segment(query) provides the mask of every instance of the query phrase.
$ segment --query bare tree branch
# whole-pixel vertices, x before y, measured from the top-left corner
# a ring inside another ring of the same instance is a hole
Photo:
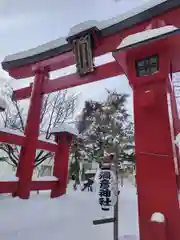
[[[70,117],[72,117],[77,103],[77,95],[69,95],[67,90],[63,90],[65,91],[60,91],[55,93],[49,94],[44,96],[43,106],[42,108],[40,122],[40,135],[47,139],[51,138],[51,129],[59,124],[63,123],[65,121]],[[0,123],[4,127],[16,130],[24,134],[25,125],[25,121],[27,113],[23,107],[21,102],[13,101],[11,97],[13,90],[11,86],[8,84],[1,94],[5,99],[7,103],[7,108],[4,112],[0,114]],[[20,147],[18,146],[1,143],[0,148],[8,158],[7,163],[13,166],[17,167],[18,165],[20,151]],[[47,159],[51,160],[53,155],[52,154],[43,150],[38,150],[36,156],[35,163],[35,167],[39,166],[42,163]]]

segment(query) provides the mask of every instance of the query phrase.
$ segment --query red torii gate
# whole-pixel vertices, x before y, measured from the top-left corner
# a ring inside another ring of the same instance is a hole
[[[52,130],[52,134],[55,135],[55,142],[50,140],[42,139],[37,137],[36,141],[30,143],[28,142],[29,146],[31,144],[36,149],[40,149],[55,153],[54,156],[54,162],[53,177],[43,177],[32,180],[32,176],[34,167],[35,151],[34,154],[34,158],[29,162],[27,158],[28,165],[24,159],[23,151],[25,151],[26,143],[28,136],[20,133],[14,130],[3,128],[5,129],[0,129],[0,142],[11,144],[15,144],[21,146],[20,158],[15,178],[4,178],[0,182],[0,193],[12,193],[12,197],[18,196],[23,199],[29,199],[30,191],[45,190],[51,190],[51,198],[58,197],[66,193],[67,178],[68,174],[68,169],[69,149],[73,136],[77,136],[78,134],[75,129],[63,123],[59,128],[55,128]],[[28,175],[29,179],[26,178]]]
[[[179,158],[178,159],[178,171],[175,172],[174,165],[172,143],[170,136],[169,118],[167,112],[167,101],[163,95],[170,91],[173,116],[174,130],[175,136],[179,131],[179,126],[176,106],[172,91],[161,80],[158,86],[150,76],[146,82],[146,88],[152,80],[150,94],[144,95],[143,88],[138,82],[136,74],[143,79],[139,73],[135,73],[135,69],[134,64],[130,58],[130,54],[134,54],[132,59],[135,61],[139,53],[143,53],[144,58],[147,53],[147,49],[139,52],[135,50],[126,55],[126,48],[123,54],[115,56],[118,62],[113,62],[107,63],[98,67],[94,67],[93,58],[115,50],[123,39],[129,35],[149,29],[156,28],[167,25],[172,25],[178,28],[180,24],[179,16],[180,12],[180,4],[179,0],[172,0],[170,1],[160,1],[155,5],[149,6],[149,8],[133,16],[131,13],[128,18],[108,24],[104,29],[99,25],[92,25],[72,36],[69,36],[63,44],[55,44],[56,47],[52,48],[50,43],[42,47],[25,52],[6,57],[2,64],[3,69],[9,72],[10,76],[18,79],[35,76],[33,84],[28,87],[14,91],[14,99],[19,100],[31,97],[27,123],[25,133],[26,137],[22,144],[22,139],[17,136],[12,136],[12,143],[18,143],[23,146],[20,157],[20,162],[17,173],[17,176],[21,175],[18,191],[18,195],[23,198],[27,198],[29,196],[33,166],[36,149],[40,143],[38,139],[40,114],[42,105],[43,95],[44,94],[83,84],[97,81],[122,74],[126,72],[133,87],[135,110],[135,133],[137,133],[135,140],[136,145],[137,167],[137,180],[140,230],[140,240],[146,240],[154,238],[164,240],[180,240],[180,229],[178,224],[180,221],[180,214],[178,202],[178,185],[176,181],[179,177]],[[154,98],[152,92],[158,93],[161,99],[165,119],[162,126],[160,121],[161,115],[152,114],[151,119],[155,125],[150,125],[152,129],[148,131],[143,127],[141,132],[141,127],[145,119],[147,121],[147,112],[142,114],[139,107],[148,107],[153,105]],[[158,70],[167,69],[156,75],[164,80],[165,74],[173,72],[179,71],[178,58],[171,63],[172,69],[168,67],[168,55],[163,55],[163,49],[158,50],[156,43],[152,43],[149,51],[154,53],[155,49],[160,56],[160,66]],[[153,172],[146,169],[146,162],[148,167],[152,164],[157,161],[157,154],[153,154],[149,157],[146,153],[140,154],[144,148],[148,146],[152,153],[157,153],[158,142],[154,140],[158,131],[158,126],[163,132],[163,138],[159,149],[166,153],[166,147],[168,150],[167,154],[160,156],[162,160],[158,159],[158,163],[155,173],[156,182],[152,179]],[[55,70],[74,64],[75,62],[77,66],[78,74],[72,74],[49,81],[49,72]],[[161,209],[167,223],[155,225],[150,223],[151,215],[153,221],[158,219],[154,219],[154,213],[160,211]],[[68,147],[60,150],[67,156],[68,152]],[[0,141],[4,141],[8,134],[0,136]],[[168,39],[169,35],[166,34],[160,37]],[[149,45],[153,41],[157,39],[150,39]],[[134,46],[127,46],[131,48],[139,49]],[[159,188],[153,188],[156,183]],[[178,56],[178,47],[177,52],[173,55]],[[42,148],[48,150],[50,146]],[[64,174],[63,179],[67,178],[66,174]],[[166,176],[169,181],[164,181]],[[141,63],[137,61],[137,67]],[[147,143],[144,142],[147,135]],[[156,204],[157,199],[157,193],[159,198]],[[166,164],[163,165],[162,159]],[[63,188],[65,189],[65,180]],[[154,50],[151,46],[155,46]],[[163,203],[161,207],[159,203]]]

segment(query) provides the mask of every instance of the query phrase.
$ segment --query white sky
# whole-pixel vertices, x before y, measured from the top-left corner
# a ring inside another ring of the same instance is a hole
[[[105,20],[127,11],[149,0],[115,0],[90,0],[92,1],[84,0],[65,0],[67,1],[59,0],[17,0],[0,0],[0,60],[2,60],[7,55],[31,48],[63,36],[67,36],[70,28],[79,23],[88,20],[99,20],[97,21]],[[125,77],[118,77],[105,80],[99,82],[78,87],[72,89],[72,91],[81,92],[81,99],[82,105],[85,99],[101,99],[105,97],[105,88],[111,89],[115,89],[120,92],[131,93],[131,90]],[[19,88],[28,84],[30,80],[14,80],[13,84],[15,88]],[[2,84],[8,76],[7,74],[0,69],[0,76]],[[132,113],[132,98],[129,101],[129,109]]]

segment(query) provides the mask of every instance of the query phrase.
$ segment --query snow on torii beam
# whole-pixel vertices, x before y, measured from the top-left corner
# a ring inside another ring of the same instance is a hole
[[[5,128],[0,128],[0,142],[2,143],[15,144],[20,146],[24,146],[24,144],[26,137],[24,134],[20,134],[20,133],[14,130]],[[45,150],[51,152],[56,152],[58,145],[56,143],[45,139],[40,139],[40,137],[37,141],[37,148],[40,149]]]
[[[108,52],[111,52],[116,49],[122,39],[130,34],[144,30],[151,21],[163,20],[168,26],[170,24],[180,28],[180,21],[179,17],[180,11],[180,0],[174,0],[169,1],[165,0],[153,0],[138,8],[134,9],[130,12],[124,14],[110,20],[101,22],[91,21],[84,23],[84,26],[80,25],[78,30],[83,32],[85,30],[95,27],[97,31],[97,43],[93,51],[93,55],[94,57],[102,55]],[[34,69],[42,67],[47,67],[51,71],[56,70],[71,65],[75,63],[74,55],[72,51],[72,46],[66,40],[66,38],[61,38],[30,50],[12,55],[6,57],[2,63],[2,66],[4,70],[8,71],[11,76],[18,79],[33,76],[34,74]],[[116,76],[122,74],[122,72],[114,61],[113,62],[96,68],[95,72],[87,76],[80,79],[78,75],[74,74],[58,78],[44,86],[43,93],[47,93],[75,86],[100,80],[106,78]],[[18,100],[28,98],[31,92],[31,86],[14,92],[14,97]],[[72,29],[69,37],[77,34],[77,25],[76,28]]]
[[[84,27],[80,24],[78,29],[82,31],[95,26],[98,29],[99,43],[95,50],[95,56],[99,56],[107,52],[111,52],[118,46],[121,39],[133,32],[137,32],[141,29],[144,29],[144,26],[147,25],[147,21],[151,20],[154,18],[162,17],[164,21],[168,24],[174,25],[180,28],[180,21],[178,17],[176,17],[180,11],[180,1],[178,0],[152,0],[140,7],[136,8],[131,11],[106,21],[101,22],[95,21],[91,21],[85,22]],[[34,75],[33,70],[35,64],[38,63],[38,66],[46,66],[50,67],[50,71],[65,67],[75,63],[72,51],[72,46],[66,40],[66,38],[60,38],[50,42],[33,49],[8,56],[3,60],[2,65],[3,69],[11,72],[17,75],[15,78],[22,78],[29,77]],[[20,73],[18,77],[18,71],[21,73],[21,68],[25,67],[26,65],[27,75],[22,77]],[[70,36],[77,33],[76,29],[74,33],[70,32]],[[18,69],[16,72],[13,71],[14,68]]]

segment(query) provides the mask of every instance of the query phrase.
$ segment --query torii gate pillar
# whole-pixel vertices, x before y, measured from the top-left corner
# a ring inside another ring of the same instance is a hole
[[[69,124],[65,123],[64,123],[52,129],[51,134],[55,134],[55,140],[58,145],[54,159],[54,167],[53,176],[57,177],[58,181],[56,188],[52,189],[51,196],[51,198],[55,198],[60,196],[66,193],[67,184],[68,178],[68,169],[69,163],[68,165],[70,145],[73,139],[74,138],[78,136],[78,131],[76,128],[72,128]]]
[[[128,78],[133,91],[134,105],[135,137],[136,163],[136,175],[138,198],[139,218],[140,240],[147,240],[152,239],[157,240],[180,240],[180,211],[178,197],[177,177],[178,173],[177,161],[175,162],[172,136],[172,132],[169,115],[167,95],[170,91],[170,82],[169,73],[179,70],[178,61],[180,50],[179,43],[180,39],[179,30],[172,26],[167,26],[157,29],[153,29],[149,30],[129,36],[122,41],[119,47],[113,54],[117,62],[120,64]],[[157,212],[163,214],[168,225],[163,228],[160,224],[155,225],[151,220],[151,216]],[[151,230],[157,227],[156,231]]]

